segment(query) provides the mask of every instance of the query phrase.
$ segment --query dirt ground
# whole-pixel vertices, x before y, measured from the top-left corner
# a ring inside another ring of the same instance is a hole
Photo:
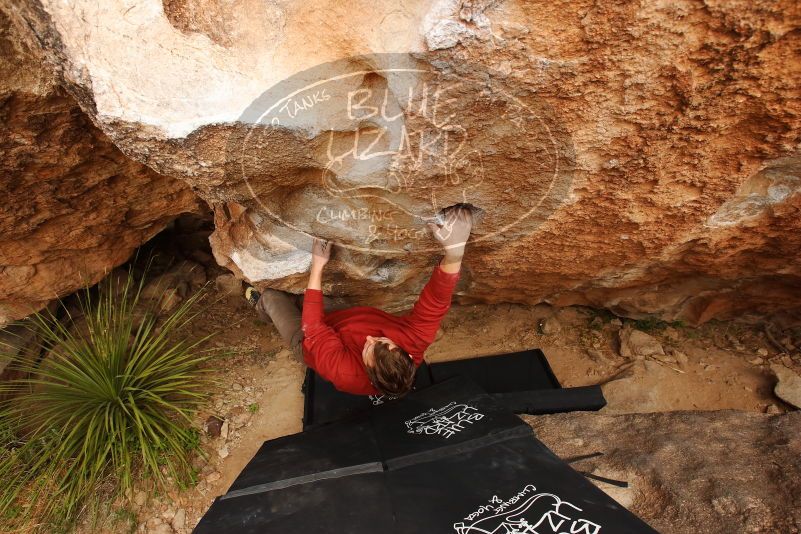
[[[427,352],[427,359],[432,362],[504,353],[530,348],[542,348],[561,384],[565,387],[602,384],[608,401],[605,413],[619,413],[734,409],[759,412],[789,410],[771,393],[775,380],[769,369],[771,361],[782,361],[759,327],[732,323],[715,323],[696,328],[645,322],[632,324],[661,341],[667,355],[661,362],[651,359],[635,360],[619,356],[618,331],[625,321],[584,308],[553,309],[549,306],[489,305],[454,306],[443,323],[439,337]],[[243,298],[212,288],[205,308],[193,325],[193,336],[216,332],[208,346],[228,349],[231,353],[209,362],[219,381],[207,410],[198,416],[199,426],[212,414],[227,419],[227,437],[210,438],[204,434],[201,443],[209,458],[195,460],[200,482],[192,488],[155,496],[144,487],[133,496],[136,505],[113,512],[107,526],[91,529],[98,530],[164,533],[190,532],[217,495],[222,495],[265,440],[301,431],[303,404],[301,386],[305,370],[282,345],[273,326],[260,322]],[[799,370],[801,360],[784,361]]]

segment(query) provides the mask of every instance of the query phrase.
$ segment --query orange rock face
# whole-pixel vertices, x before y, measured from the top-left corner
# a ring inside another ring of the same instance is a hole
[[[8,18],[0,12],[0,48],[3,58],[0,76],[0,196],[3,200],[0,210],[0,324],[25,316],[43,307],[51,300],[98,281],[115,266],[127,260],[136,248],[159,231],[178,214],[194,209],[197,201],[187,186],[182,182],[162,176],[123,155],[80,109],[74,99],[56,85],[37,53],[19,42]]]
[[[322,1],[270,4],[243,0],[224,5],[212,0],[117,2],[18,0],[14,16],[30,29],[27,40],[40,46],[80,105],[125,154],[165,175],[182,179],[214,207],[217,230],[211,239],[217,261],[254,284],[301,291],[309,261],[308,244],[313,234],[339,243],[325,289],[372,304],[401,308],[413,300],[437,254],[426,228],[443,206],[467,202],[480,210],[457,298],[462,301],[585,304],[636,317],[647,313],[688,322],[801,309],[801,98],[801,8],[793,1],[600,5],[592,2],[488,1],[464,2],[426,1],[354,3]]]

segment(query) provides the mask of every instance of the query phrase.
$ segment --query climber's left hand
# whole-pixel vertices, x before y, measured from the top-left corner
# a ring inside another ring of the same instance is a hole
[[[312,248],[312,262],[311,267],[312,271],[322,271],[325,266],[329,261],[333,244],[329,241],[322,240],[314,237]]]

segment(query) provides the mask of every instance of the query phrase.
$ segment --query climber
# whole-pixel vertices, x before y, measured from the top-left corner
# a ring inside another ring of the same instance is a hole
[[[324,298],[321,291],[323,270],[330,257],[332,246],[330,242],[314,239],[310,277],[300,310],[289,293],[269,289],[260,294],[251,286],[246,289],[245,296],[263,320],[270,318],[295,355],[341,391],[353,394],[402,396],[411,389],[416,369],[423,361],[424,351],[433,342],[440,323],[450,306],[452,293],[459,278],[462,259],[473,221],[470,207],[455,206],[443,211],[442,224],[428,223],[433,235],[443,248],[444,254],[410,313],[399,317],[371,307],[358,307],[324,312]]]

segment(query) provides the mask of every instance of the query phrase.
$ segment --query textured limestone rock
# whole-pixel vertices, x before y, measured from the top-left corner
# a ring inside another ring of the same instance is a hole
[[[16,324],[0,330],[0,379],[5,379],[13,373],[13,367],[8,367],[12,362],[22,360],[27,362],[36,359],[40,353],[40,344],[34,331],[30,329],[30,325]]]
[[[608,416],[589,413],[577,413],[525,418],[533,425],[539,439],[563,458],[601,452],[603,456],[574,463],[573,468],[608,478],[627,481],[630,485],[630,491],[614,493],[613,497],[628,499],[627,507],[659,531],[672,533],[793,532],[801,529],[801,511],[797,504],[801,496],[798,481],[801,477],[801,411],[778,416],[729,411],[716,412],[681,412]],[[598,482],[601,489],[609,491],[614,487]]]
[[[191,0],[97,1],[11,0],[13,17],[31,29],[26,42],[41,47],[81,106],[126,154],[166,175],[182,178],[214,206],[217,230],[212,240],[216,260],[256,285],[300,290],[309,259],[307,244],[312,233],[341,244],[325,289],[375,304],[407,304],[423,282],[434,252],[424,226],[442,206],[466,201],[483,210],[458,291],[462,300],[601,305],[626,316],[654,315],[700,323],[711,318],[797,309],[801,306],[801,158],[800,154],[801,6],[792,0],[745,2],[614,4],[579,1],[474,1],[284,2]]]
[[[783,365],[775,364],[770,367],[776,376],[778,381],[774,389],[776,396],[780,398],[789,404],[797,408],[801,409],[801,377],[793,371]]]
[[[179,213],[193,209],[197,201],[185,183],[160,175],[123,155],[80,109],[75,100],[60,87],[44,64],[41,51],[19,36],[26,30],[17,26],[20,21],[0,8],[0,184],[0,309],[0,324],[22,317],[44,306],[51,300],[97,281],[130,256],[134,249],[154,235]]]
[[[665,352],[660,342],[654,337],[639,330],[633,329],[629,327],[624,327],[618,332],[620,345],[620,355],[627,358],[643,359],[649,356],[664,356]]]

